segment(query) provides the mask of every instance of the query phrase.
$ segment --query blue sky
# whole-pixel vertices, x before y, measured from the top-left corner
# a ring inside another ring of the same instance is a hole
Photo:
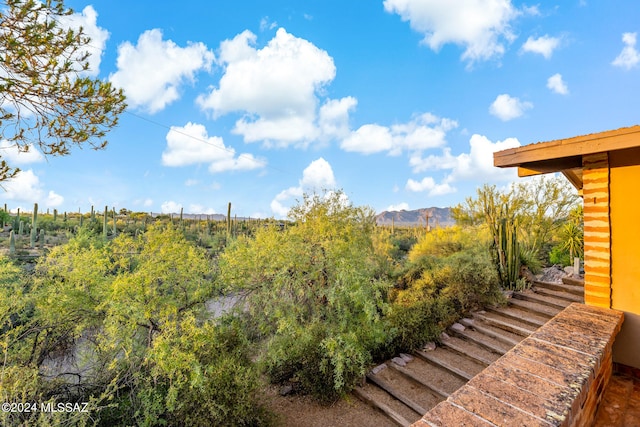
[[[282,217],[303,193],[324,188],[341,188],[356,205],[369,205],[377,211],[453,205],[463,201],[485,182],[503,186],[516,179],[515,171],[492,168],[492,151],[536,142],[575,136],[638,124],[640,108],[640,56],[636,33],[640,32],[640,3],[634,0],[614,1],[576,0],[525,2],[505,0],[365,0],[189,1],[179,4],[167,1],[75,0],[66,3],[77,12],[66,24],[81,25],[92,38],[91,74],[125,89],[129,106],[104,151],[76,150],[69,156],[43,158],[37,151],[19,155],[2,140],[3,156],[23,170],[15,180],[4,184],[7,206],[30,210],[34,201],[44,208],[87,212],[91,206],[159,212],[224,213],[230,201],[237,216]]]

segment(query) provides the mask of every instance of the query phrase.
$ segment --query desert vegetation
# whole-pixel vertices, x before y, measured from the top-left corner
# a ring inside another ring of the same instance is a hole
[[[557,179],[541,179],[503,191],[483,186],[476,197],[453,209],[459,225],[431,230],[376,226],[372,209],[352,205],[340,191],[306,195],[291,211],[287,221],[232,220],[230,208],[225,222],[109,210],[85,213],[22,213],[3,211],[1,219],[11,231],[0,243],[7,253],[0,260],[0,342],[2,350],[0,393],[4,402],[48,404],[86,403],[86,412],[3,412],[2,425],[268,425],[277,422],[262,406],[261,390],[265,381],[286,386],[294,392],[311,394],[323,402],[332,402],[349,392],[375,362],[437,339],[442,330],[470,310],[503,301],[503,290],[528,286],[519,274],[523,265],[534,272],[542,266],[581,254],[581,212],[574,193]],[[223,314],[211,309],[222,297],[236,301],[235,308]]]

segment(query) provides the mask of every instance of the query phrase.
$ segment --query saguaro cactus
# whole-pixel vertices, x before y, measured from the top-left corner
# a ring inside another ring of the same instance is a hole
[[[108,232],[107,223],[108,206],[105,206],[104,210],[103,223],[103,236],[106,240]]]
[[[10,235],[9,240],[10,240],[9,253],[10,255],[14,255],[16,251],[14,231],[10,231]]]
[[[37,234],[37,226],[38,208],[38,204],[34,202],[34,207],[32,215],[31,233],[31,237],[30,246],[34,249],[35,245]]]
[[[227,236],[230,237],[231,233],[231,202],[228,203],[227,223]]]

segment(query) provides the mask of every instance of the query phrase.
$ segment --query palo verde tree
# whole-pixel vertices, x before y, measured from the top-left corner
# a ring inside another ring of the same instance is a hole
[[[108,82],[88,77],[90,39],[81,29],[75,30],[62,24],[60,20],[72,13],[61,0],[5,0],[0,3],[0,137],[15,145],[22,152],[28,151],[34,144],[44,155],[68,155],[73,146],[88,145],[97,150],[106,147],[105,133],[117,124],[118,117],[126,107],[122,90],[115,88]],[[0,182],[15,176],[20,171],[0,158]]]
[[[267,372],[273,382],[285,382],[295,378],[294,384],[324,400],[330,400],[348,390],[364,375],[371,360],[371,351],[384,343],[387,337],[381,317],[384,307],[383,297],[390,285],[378,273],[371,236],[375,225],[373,212],[367,208],[351,206],[340,191],[322,194],[306,195],[300,204],[291,209],[289,217],[294,224],[283,230],[275,226],[259,229],[253,238],[239,236],[220,258],[220,277],[233,293],[246,296],[247,310],[258,334],[262,336],[266,345],[264,360]]]
[[[539,260],[546,257],[544,252],[548,250],[553,239],[567,219],[571,210],[577,205],[578,197],[575,190],[562,178],[542,176],[542,177],[516,183],[507,190],[502,191],[493,186],[486,185],[478,189],[476,198],[467,198],[466,203],[453,208],[453,216],[460,225],[483,225],[488,227],[491,233],[495,261],[503,286],[512,287],[518,275],[518,268],[521,261],[531,267],[540,264]]]

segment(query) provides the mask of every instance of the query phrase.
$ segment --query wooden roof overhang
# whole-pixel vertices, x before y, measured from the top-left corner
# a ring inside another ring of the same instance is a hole
[[[582,156],[587,155],[636,147],[640,147],[640,126],[634,126],[610,131],[545,142],[541,142],[501,151],[494,153],[494,167],[518,167],[518,175],[522,177],[555,172],[561,172],[581,193],[583,184],[582,173]]]

